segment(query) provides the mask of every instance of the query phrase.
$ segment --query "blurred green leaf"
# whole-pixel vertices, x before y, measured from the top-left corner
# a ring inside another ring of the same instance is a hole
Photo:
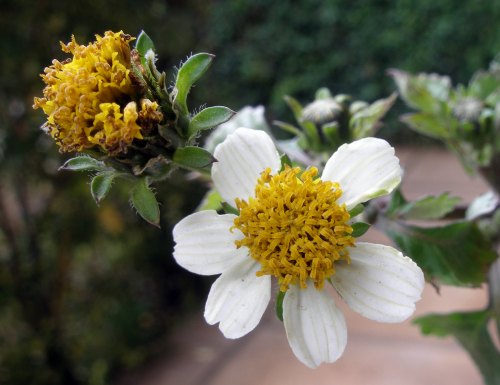
[[[210,129],[219,125],[229,120],[233,115],[234,117],[235,112],[228,108],[223,106],[213,106],[204,109],[194,116],[191,120],[189,124],[188,136],[191,137],[196,135],[200,132],[204,130]]]
[[[398,246],[403,252],[414,260],[424,271],[428,279],[455,286],[478,286],[485,281],[488,268],[496,258],[496,254],[491,244],[483,235],[474,222],[458,222],[440,227],[424,228],[403,224],[399,222],[386,220],[379,220],[377,224]]]
[[[140,55],[140,60],[142,65],[147,69],[147,65],[145,57],[146,53],[150,50],[151,50],[155,51],[155,47],[153,42],[149,36],[147,35],[145,31],[141,31],[138,36],[136,42],[135,48],[136,48]]]
[[[474,75],[470,81],[468,86],[467,91],[468,96],[473,96],[479,99],[484,101],[488,96],[498,90],[500,86],[500,78],[496,74],[484,71],[478,71]]]
[[[66,161],[58,170],[82,171],[101,171],[107,168],[104,162],[95,159],[89,156],[77,156]]]
[[[160,217],[160,212],[158,203],[155,195],[149,186],[146,178],[141,178],[135,185],[132,189],[130,195],[130,202],[132,206],[143,219],[152,224],[159,227]]]
[[[188,58],[188,60],[182,64],[178,71],[173,92],[174,97],[173,100],[179,111],[182,115],[186,116],[188,115],[187,96],[194,83],[199,80],[209,67],[211,64],[215,56],[207,53],[198,53]]]
[[[450,119],[445,119],[442,117],[425,113],[411,113],[402,115],[400,119],[411,128],[418,133],[438,139],[444,139],[452,136],[452,132],[457,122]]]
[[[222,198],[216,189],[211,189],[206,193],[201,202],[197,208],[196,211],[210,210],[214,210],[218,211],[218,210],[222,209]]]
[[[419,200],[407,203],[399,209],[398,215],[406,219],[413,220],[423,220],[440,219],[453,210],[460,201],[460,198],[451,196],[447,193],[436,196],[427,196]]]
[[[112,184],[114,180],[117,175],[115,171],[107,171],[98,174],[94,176],[91,182],[91,193],[93,197],[98,205],[105,197],[108,193],[111,188]]]
[[[182,167],[189,169],[199,170],[211,165],[216,160],[211,153],[204,149],[199,147],[190,146],[178,148],[174,153],[173,160],[176,164]]]
[[[431,314],[417,319],[413,322],[420,326],[422,333],[426,335],[434,335],[440,337],[453,336],[468,352],[477,365],[487,385],[496,385],[500,384],[500,354],[496,348],[488,331],[487,325],[491,315],[488,310],[483,311],[469,312],[459,312],[447,314]]]
[[[355,113],[350,120],[349,124],[352,138],[354,139],[358,139],[369,136],[373,136],[380,123],[378,122],[382,119],[392,106],[397,98],[397,94],[394,93],[387,98],[378,100],[365,108],[362,109]]]
[[[286,166],[293,167],[293,164],[291,160],[287,154],[285,153],[280,156],[281,166],[281,171],[285,169]]]
[[[395,69],[393,69],[388,72],[393,78],[397,86],[402,99],[411,107],[426,112],[437,112],[441,109],[440,102],[444,102],[448,99],[451,86],[450,77],[422,73],[415,75]]]

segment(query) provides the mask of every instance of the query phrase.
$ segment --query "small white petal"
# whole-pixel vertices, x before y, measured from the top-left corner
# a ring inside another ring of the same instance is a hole
[[[267,167],[271,168],[272,172],[277,172],[281,167],[280,157],[270,136],[263,131],[244,128],[238,128],[235,132],[229,135],[224,142],[217,146],[214,152],[214,156],[217,160],[212,167],[212,178],[216,188],[224,200],[235,207],[235,197],[246,200],[254,194],[256,183],[260,175]]]
[[[174,248],[173,257],[179,265],[194,273],[202,275],[208,275],[219,274],[223,272],[233,264],[244,259],[248,258],[247,249],[243,247],[239,249],[236,248],[235,241],[242,238],[243,234],[237,229],[230,230],[236,216],[232,214],[219,215],[212,210],[198,212],[190,215],[181,220],[173,229],[173,237],[176,244]]]
[[[338,182],[343,192],[338,203],[345,203],[348,209],[353,208],[356,204],[365,202],[373,198],[390,193],[401,182],[401,170],[398,159],[394,154],[394,150],[386,141],[376,138],[366,138],[347,144],[342,145],[331,157],[326,163],[321,180]]]
[[[258,324],[270,300],[271,282],[270,276],[257,277],[256,272],[260,269],[260,265],[253,260],[249,258],[233,266],[222,274],[214,283],[211,288],[205,307],[205,319],[210,324],[220,323],[219,328],[226,338],[234,339],[244,336],[255,328]]]
[[[284,298],[283,305],[283,318],[288,340],[293,352],[300,361],[312,369],[324,362],[329,363],[336,361],[342,354],[347,342],[347,330],[343,314],[336,306],[332,297],[324,290],[317,290],[311,281],[306,289],[302,289],[297,285],[291,285]]]
[[[406,257],[399,251],[389,246],[358,242],[356,246],[349,248],[351,263],[339,265],[332,279],[334,286],[351,309],[370,319],[381,322],[393,323],[403,321],[413,314],[416,302],[421,298],[421,294],[425,283],[422,271],[410,258]]]

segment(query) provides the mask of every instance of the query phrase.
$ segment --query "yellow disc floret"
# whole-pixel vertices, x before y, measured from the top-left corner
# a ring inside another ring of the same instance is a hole
[[[96,35],[96,41],[86,46],[77,44],[74,35],[68,44],[61,43],[62,50],[74,56],[63,62],[54,60],[52,66],[46,68],[42,77],[46,85],[43,98],[35,98],[34,108],[42,108],[48,117],[44,127],[57,142],[63,151],[81,151],[90,147],[99,146],[108,153],[123,152],[134,139],[142,139],[141,127],[137,122],[142,112],[146,111],[145,104],[138,113],[136,102],[139,98],[131,77],[131,50],[128,44],[133,38],[123,33],[107,31],[103,37]],[[154,110],[159,116],[155,114],[155,119],[162,119],[156,103],[151,102],[147,106],[147,110]]]
[[[348,222],[350,217],[345,205],[340,205],[336,202],[342,194],[338,184],[316,178],[318,172],[315,167],[302,172],[299,168],[287,168],[273,176],[269,168],[264,171],[258,181],[254,196],[247,201],[236,199],[236,204],[241,214],[234,220],[234,227],[243,232],[244,238],[235,242],[238,248],[244,246],[248,248],[252,258],[262,264],[257,276],[272,275],[277,278],[282,292],[286,291],[290,284],[299,284],[301,288],[307,287],[306,280],[311,279],[317,289],[322,289],[325,280],[335,273],[335,261],[350,262],[347,246],[354,246],[354,238],[350,235],[353,231]]]

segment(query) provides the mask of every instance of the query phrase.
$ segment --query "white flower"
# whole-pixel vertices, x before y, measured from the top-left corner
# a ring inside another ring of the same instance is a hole
[[[424,280],[422,272],[414,262],[392,247],[355,241],[352,237],[348,211],[360,203],[391,192],[401,181],[401,172],[398,160],[389,144],[381,139],[367,138],[341,146],[328,161],[320,178],[315,178],[317,170],[281,169],[280,158],[270,137],[262,131],[239,128],[216,148],[214,155],[218,161],[213,165],[212,176],[216,188],[225,201],[239,209],[239,216],[231,214],[220,215],[213,211],[203,211],[190,215],[177,224],[173,232],[175,243],[174,257],[179,264],[191,272],[204,275],[221,274],[210,290],[205,309],[205,320],[211,324],[219,323],[219,328],[227,338],[238,338],[252,331],[259,322],[271,298],[271,276],[276,277],[281,291],[285,294],[283,302],[283,320],[290,346],[300,361],[313,368],[324,362],[334,362],[342,355],[347,341],[347,330],[342,312],[337,308],[333,299],[323,288],[325,282],[330,283],[353,310],[370,319],[382,322],[401,322],[412,314],[423,290]]]

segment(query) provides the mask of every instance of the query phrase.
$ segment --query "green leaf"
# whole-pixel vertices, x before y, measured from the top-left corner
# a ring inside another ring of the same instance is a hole
[[[447,314],[431,314],[417,319],[413,322],[420,326],[422,333],[428,335],[435,335],[439,337],[453,336],[467,351],[476,364],[483,377],[485,384],[490,385],[496,385],[500,384],[500,354],[496,348],[488,331],[487,326],[490,316],[489,312],[485,310],[484,311],[466,312],[459,312]]]
[[[425,113],[412,113],[410,114],[405,114],[401,116],[400,120],[406,124],[412,129],[417,132],[430,137],[438,139],[445,139],[451,137],[457,124],[456,120],[450,118],[446,119],[442,117]]]
[[[283,322],[283,302],[286,292],[281,292],[283,291],[279,290],[276,297],[276,305],[275,309],[276,311],[276,315],[279,320]]]
[[[173,92],[173,101],[182,115],[186,116],[188,115],[187,100],[187,96],[194,83],[199,80],[209,67],[211,64],[215,56],[207,53],[200,53],[189,57],[187,61],[182,64],[178,71]]]
[[[478,286],[485,281],[488,268],[496,258],[496,254],[491,244],[483,235],[474,222],[458,222],[439,227],[423,228],[385,219],[379,219],[377,224],[398,246],[404,253],[410,257],[423,269],[428,279],[438,281],[444,284],[459,286]]]
[[[155,195],[149,186],[146,178],[141,178],[135,185],[132,189],[130,195],[130,202],[132,206],[143,219],[152,224],[159,227],[160,215],[159,205],[156,199]]]
[[[428,196],[416,201],[407,203],[405,206],[400,209],[398,214],[406,219],[413,220],[426,220],[439,219],[443,217],[454,209],[461,199],[458,197],[449,196],[448,192],[437,196]]]
[[[387,98],[378,100],[365,108],[354,114],[350,120],[349,124],[352,138],[354,139],[358,139],[370,136],[373,136],[377,128],[381,125],[379,122],[385,115],[392,106],[397,98],[397,94],[394,93]]]
[[[356,238],[357,238],[363,235],[367,232],[370,227],[370,224],[362,222],[357,222],[351,225],[352,229],[353,227],[353,231],[350,235]]]
[[[407,202],[403,195],[402,194],[399,188],[395,190],[394,190],[392,194],[391,195],[391,199],[386,210],[385,215],[390,218],[396,217],[399,212],[399,211]]]
[[[302,131],[296,127],[288,123],[280,121],[273,121],[273,124],[277,126],[282,129],[282,130],[291,134],[298,137],[302,137],[303,135]]]
[[[111,188],[113,181],[117,175],[114,171],[106,171],[108,172],[103,172],[94,176],[91,182],[91,193],[93,197],[98,205],[105,197],[108,193]]]
[[[216,160],[211,153],[204,149],[199,147],[190,146],[178,148],[174,153],[173,160],[176,164],[182,167],[189,169],[199,170],[211,165]]]
[[[153,42],[149,36],[144,32],[146,31],[141,31],[137,38],[136,44],[135,47],[137,50],[140,56],[140,60],[142,65],[146,68],[147,66],[145,56],[148,51],[151,50],[155,51],[154,43]]]
[[[235,112],[228,108],[223,106],[212,106],[204,109],[194,116],[191,120],[189,124],[188,134],[190,138],[195,135],[204,130],[210,129],[219,125],[227,121],[236,114]]]
[[[100,161],[88,156],[77,156],[66,161],[59,169],[60,170],[83,171],[102,171],[107,168],[104,162]]]
[[[441,109],[441,103],[448,100],[451,87],[451,82],[449,78],[445,76],[441,76],[434,74],[428,74],[422,73],[415,75],[399,70],[393,69],[388,72],[393,78],[397,86],[402,98],[410,107],[427,112],[439,112]]]

